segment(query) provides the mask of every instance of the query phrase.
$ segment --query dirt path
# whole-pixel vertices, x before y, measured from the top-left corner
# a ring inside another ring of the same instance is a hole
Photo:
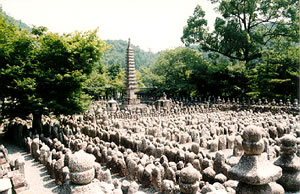
[[[59,193],[60,189],[55,183],[54,179],[53,179],[48,175],[47,170],[43,165],[39,163],[34,161],[33,157],[29,154],[23,149],[8,142],[0,138],[0,144],[3,144],[6,148],[7,149],[9,154],[9,158],[12,160],[16,159],[20,157],[24,158],[25,164],[25,178],[27,182],[29,185],[30,189],[23,193],[26,194],[31,194],[29,193],[36,194],[37,194]]]

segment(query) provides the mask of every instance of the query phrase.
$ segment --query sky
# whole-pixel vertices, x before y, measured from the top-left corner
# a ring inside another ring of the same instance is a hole
[[[201,5],[202,9],[206,12],[206,17],[211,30],[213,25],[216,14],[213,8],[214,6],[207,0],[0,0],[0,4],[5,12],[16,19],[20,19],[26,24],[38,26],[46,26],[51,32],[68,33],[75,31],[83,31],[99,29],[99,37],[103,40],[126,40],[131,39],[131,43],[147,51],[149,50],[155,52],[167,49],[172,49],[183,45],[180,39],[183,33],[183,28],[187,23],[187,19],[192,15],[197,4]]]

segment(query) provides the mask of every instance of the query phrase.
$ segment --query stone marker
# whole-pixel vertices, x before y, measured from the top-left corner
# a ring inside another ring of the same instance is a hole
[[[253,125],[249,125],[243,132],[242,136],[243,140],[242,143],[244,154],[239,161],[238,164],[231,168],[228,173],[230,178],[239,181],[239,183],[236,189],[236,194],[246,193],[251,194],[251,193],[255,194],[278,193],[284,193],[283,189],[280,185],[268,184],[279,179],[282,175],[282,171],[280,167],[274,165],[269,161],[264,158],[261,154],[264,149],[264,142],[262,138],[262,129],[258,127]]]
[[[286,135],[281,138],[280,137],[281,145],[281,154],[279,158],[274,162],[274,164],[281,167],[283,172],[281,177],[277,180],[277,184],[278,183],[284,187],[285,191],[294,192],[300,192],[300,158],[296,156],[296,139],[294,136],[290,135]]]
[[[95,158],[93,155],[85,153],[83,150],[80,150],[72,155],[70,158],[69,164],[70,176],[71,181],[76,184],[88,184],[94,179],[95,175],[95,171],[93,167],[94,165]]]
[[[11,191],[12,186],[11,182],[9,178],[2,178],[4,179],[0,179],[0,193],[3,194],[12,194],[12,189]]]
[[[202,177],[199,171],[197,170],[189,163],[186,168],[183,168],[180,172],[179,182],[180,192],[184,194],[196,194],[199,188],[199,182]]]

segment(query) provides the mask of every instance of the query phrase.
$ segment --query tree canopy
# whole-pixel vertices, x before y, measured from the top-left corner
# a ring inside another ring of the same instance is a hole
[[[265,49],[274,38],[283,37],[288,41],[292,43],[298,43],[299,39],[299,0],[211,0],[212,3],[218,3],[217,10],[220,13],[221,17],[217,17],[215,21],[214,29],[211,33],[207,26],[207,22],[204,17],[205,13],[199,5],[195,8],[194,13],[188,20],[183,32],[182,40],[186,45],[199,44],[201,49],[218,53],[230,58],[233,59],[246,62],[246,66],[251,61],[262,57],[263,50]]]
[[[102,61],[105,66],[120,64],[122,68],[126,68],[126,54],[128,45],[128,41],[118,40],[105,40],[105,42],[110,46],[110,50],[106,51],[102,58]],[[138,71],[141,67],[145,66],[147,67],[154,62],[156,58],[156,54],[150,51],[145,51],[139,48],[138,46],[132,45],[132,47],[134,51],[135,59],[134,57],[136,68]]]
[[[163,51],[159,56],[155,63],[151,65],[149,69],[145,68],[142,69],[143,75],[143,80],[146,87],[154,87],[159,89],[158,93],[166,92],[169,96],[173,96],[173,97],[177,95],[181,96],[185,96],[189,95],[195,88],[195,83],[191,85],[191,78],[198,77],[193,70],[202,65],[206,62],[202,59],[202,55],[194,50],[187,48],[175,48],[177,49]]]
[[[21,117],[25,117],[32,113],[39,121],[42,114],[46,115],[51,113],[56,115],[63,114],[73,114],[83,111],[89,103],[90,97],[82,92],[83,84],[95,68],[106,48],[106,44],[97,35],[97,30],[85,32],[77,32],[61,35],[49,32],[44,28],[33,29],[31,33],[26,30],[18,30],[16,26],[7,22],[8,21],[0,14],[0,59],[1,63],[0,72],[0,82],[1,98],[4,103],[2,107],[2,117],[6,118]]]

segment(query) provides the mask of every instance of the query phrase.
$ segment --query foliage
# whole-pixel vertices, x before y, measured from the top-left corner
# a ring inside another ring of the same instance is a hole
[[[0,14],[0,59],[1,63],[0,74],[0,82],[1,98],[6,100],[5,107],[3,105],[2,116],[8,118],[20,117],[24,118],[31,113],[38,119],[44,114],[46,115],[52,113],[56,115],[63,114],[72,114],[81,112],[89,105],[90,98],[87,94],[83,93],[83,84],[95,68],[106,48],[106,44],[97,37],[97,30],[80,33],[81,32],[75,32],[71,34],[59,35],[55,33],[47,32],[46,29],[33,29],[33,34],[24,29],[20,31],[13,25],[7,22],[4,17]]]
[[[107,67],[107,73],[109,77],[109,82],[107,88],[107,94],[109,94],[111,96],[117,96],[118,92],[120,94],[124,93],[125,85],[125,69],[120,66],[122,65],[118,64],[113,64]]]
[[[0,6],[0,14],[4,16],[8,21],[14,24],[20,29],[25,29],[29,31],[31,30],[31,27],[26,24],[21,21],[23,20],[17,20],[12,17],[8,15],[7,14],[4,10],[3,12],[1,5]]]
[[[147,88],[156,88],[156,91],[151,90],[152,93],[157,96],[161,96],[162,92],[166,92],[170,97],[187,96],[185,97],[194,96],[203,96],[201,97],[214,96],[243,97],[248,89],[247,84],[248,80],[246,76],[246,69],[244,63],[235,63],[230,61],[224,57],[208,53],[209,57],[204,57],[197,51],[187,48],[176,48],[176,49],[163,52],[161,54],[156,62],[148,68],[142,68],[143,78],[142,80]]]
[[[90,96],[95,100],[98,100],[100,96],[105,96],[106,92],[106,88],[108,84],[109,81],[107,73],[105,72],[100,73],[99,71],[95,70],[94,70],[89,77],[83,84],[83,91]]]
[[[245,94],[248,90],[248,80],[246,76],[246,69],[244,63],[239,62],[235,63],[228,60],[220,59],[222,60],[215,59],[212,63],[212,60],[209,64],[207,75],[207,79],[206,84],[206,88],[202,88],[202,90],[197,90],[203,93],[203,90],[207,96],[213,96],[234,97],[238,97],[240,98],[245,96]]]
[[[286,99],[288,98],[293,99],[297,98],[297,90],[299,93],[299,47],[288,46],[286,47],[274,47],[273,49],[269,50],[263,52],[263,61],[259,63],[255,69],[249,73],[250,86],[252,90],[249,93],[250,96],[255,97],[263,97],[271,99],[274,98],[282,98]]]
[[[184,29],[182,40],[186,45],[196,44],[200,44],[200,48],[206,51],[216,52],[235,60],[244,61],[248,67],[250,61],[252,61],[261,57],[266,46],[275,38],[280,37],[284,37],[291,42],[299,42],[299,9],[298,0],[211,0],[212,3],[218,3],[217,9],[221,16],[216,18],[214,31],[209,32],[207,26],[207,21],[204,19],[205,13],[199,5],[195,8],[194,14],[187,20],[187,25]]]
[[[122,68],[126,68],[126,55],[128,44],[128,42],[121,40],[106,40],[105,42],[112,47],[103,55],[102,60],[103,64],[107,66],[115,64],[120,64]],[[135,63],[137,71],[138,69],[139,71],[140,67],[146,66],[147,67],[155,61],[156,56],[157,55],[149,51],[147,52],[141,49],[137,46],[132,45],[132,47],[134,51],[135,57]]]
[[[162,52],[157,60],[154,64],[150,66],[150,69],[144,68],[142,69],[143,73],[143,80],[146,87],[152,86],[158,89],[158,93],[166,92],[168,96],[186,96],[191,94],[195,88],[195,84],[191,78],[198,77],[193,70],[197,67],[207,64],[205,62],[202,58],[201,54],[196,52],[197,51],[187,48],[177,48],[175,49]]]

